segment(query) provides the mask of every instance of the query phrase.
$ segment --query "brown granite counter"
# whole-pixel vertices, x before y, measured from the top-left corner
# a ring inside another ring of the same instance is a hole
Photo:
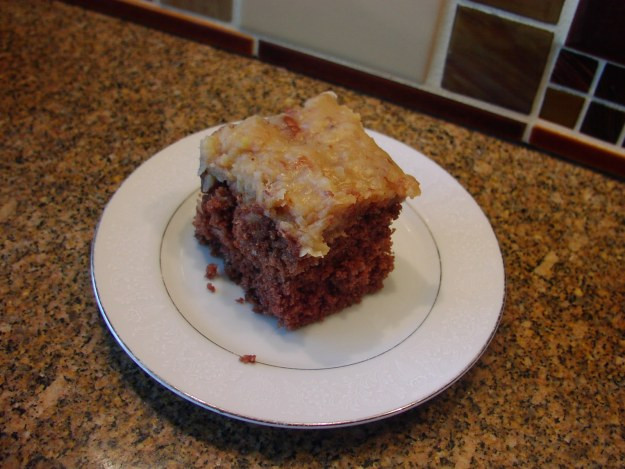
[[[272,113],[326,89],[329,85],[265,64],[60,3],[28,1],[0,2],[0,102],[1,162],[0,209],[2,277],[0,284],[0,363],[2,368],[0,400],[0,465],[4,467],[143,467],[404,466],[625,466],[625,183],[592,171],[344,89],[337,89],[346,102],[360,112],[366,125],[415,147],[445,168],[472,194],[490,219],[501,245],[507,276],[507,300],[499,330],[484,356],[459,382],[426,404],[397,417],[357,427],[319,431],[282,430],[243,423],[206,411],[172,394],[141,371],[116,343],[98,312],[90,281],[90,244],[102,209],[123,180],[142,162],[167,145],[197,130],[254,113]]]

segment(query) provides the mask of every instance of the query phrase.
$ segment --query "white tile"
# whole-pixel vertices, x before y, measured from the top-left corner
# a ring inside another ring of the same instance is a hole
[[[241,0],[239,14],[240,27],[245,31],[324,56],[355,64],[370,70],[397,77],[411,82],[422,83],[426,74],[440,13],[445,0],[245,0]]]

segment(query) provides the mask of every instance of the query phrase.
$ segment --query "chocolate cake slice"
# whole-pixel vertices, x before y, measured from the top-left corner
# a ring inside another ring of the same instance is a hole
[[[393,268],[391,223],[399,215],[402,200],[420,194],[418,181],[404,173],[364,130],[358,114],[339,104],[334,93],[326,92],[305,102],[302,106],[271,117],[251,117],[237,124],[226,125],[202,141],[199,174],[202,180],[202,194],[194,221],[195,235],[200,242],[209,246],[213,254],[224,259],[225,273],[244,288],[246,299],[257,312],[275,316],[281,325],[293,329],[315,322],[361,300],[363,296],[381,289],[384,280]]]

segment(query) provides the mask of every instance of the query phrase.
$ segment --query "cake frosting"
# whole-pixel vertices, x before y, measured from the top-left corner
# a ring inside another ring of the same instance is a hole
[[[350,207],[386,201],[396,201],[420,195],[419,184],[414,177],[404,173],[384,150],[365,132],[359,115],[344,105],[340,105],[334,92],[326,92],[306,101],[303,106],[269,117],[254,116],[235,124],[227,125],[201,140],[199,173],[202,179],[202,189],[205,193],[216,181],[225,183],[247,203],[256,203],[276,224],[279,230],[299,243],[301,256],[324,256],[328,251],[327,237],[336,235],[333,229]]]

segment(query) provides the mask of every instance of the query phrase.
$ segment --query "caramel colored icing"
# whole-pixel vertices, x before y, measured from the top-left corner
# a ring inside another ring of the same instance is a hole
[[[199,173],[202,178],[202,190],[207,190],[216,180],[224,182],[241,195],[246,203],[258,203],[271,218],[275,219],[280,230],[296,239],[301,245],[300,255],[324,256],[329,250],[323,235],[340,226],[341,215],[352,206],[384,201],[399,200],[420,195],[419,184],[413,177],[404,173],[364,130],[359,115],[343,105],[339,105],[335,93],[327,92],[310,99],[301,107],[270,117],[253,116],[239,123],[225,126],[202,141]]]

